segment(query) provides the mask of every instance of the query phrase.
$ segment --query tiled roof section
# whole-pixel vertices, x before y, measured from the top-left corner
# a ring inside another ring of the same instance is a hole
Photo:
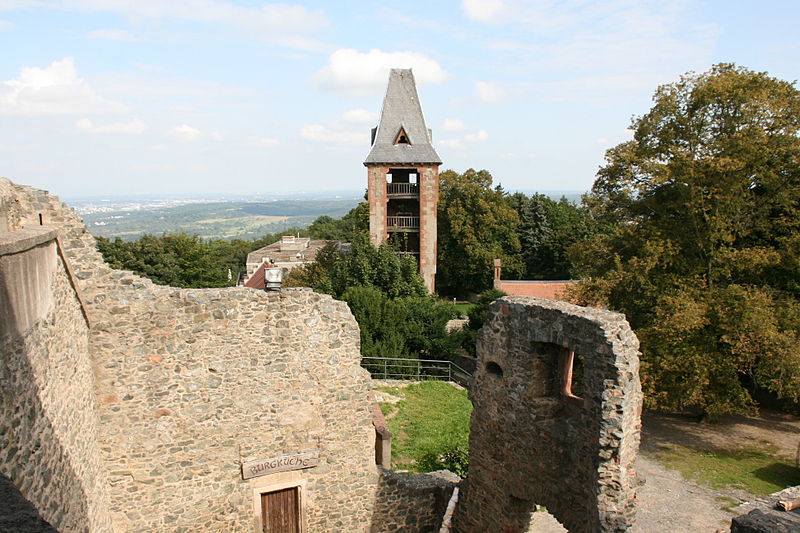
[[[266,288],[265,281],[265,268],[266,264],[261,264],[252,275],[245,280],[243,285],[246,287],[262,289]]]
[[[317,252],[329,242],[325,240],[310,240],[306,238],[299,238],[283,237],[281,240],[251,252],[248,254],[246,262],[248,266],[248,270],[251,270],[268,258],[273,260],[277,263],[285,263],[314,261]],[[296,256],[300,253],[301,257]]]
[[[431,135],[425,122],[411,69],[392,69],[390,75],[379,123],[372,147],[364,164],[395,163],[424,163],[441,164],[441,160],[432,145]],[[394,144],[402,127],[408,138],[408,144]]]

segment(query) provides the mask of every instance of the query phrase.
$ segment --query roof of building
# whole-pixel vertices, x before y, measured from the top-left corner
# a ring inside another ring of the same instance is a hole
[[[278,241],[249,253],[246,262],[246,271],[241,279],[240,284],[249,287],[264,288],[265,269],[269,268],[278,267],[288,270],[309,263],[314,262],[318,251],[331,241],[323,240],[312,240],[308,238],[296,237],[290,235],[283,237]]]
[[[441,164],[441,160],[432,145],[431,131],[427,128],[416,88],[412,69],[391,69],[379,123],[375,133],[371,150],[365,160],[365,164],[393,163],[424,163]]]

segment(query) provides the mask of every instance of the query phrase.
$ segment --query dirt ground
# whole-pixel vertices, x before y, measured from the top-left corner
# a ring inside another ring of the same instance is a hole
[[[643,434],[640,456],[635,467],[647,480],[638,492],[637,522],[632,533],[707,533],[728,532],[733,512],[722,509],[730,504],[731,499],[744,503],[754,497],[740,490],[716,491],[685,480],[679,472],[665,468],[651,458],[660,446],[677,444],[697,449],[727,449],[768,443],[777,447],[779,455],[793,458],[800,442],[800,417],[762,410],[760,417],[727,416],[715,424],[695,422],[691,417],[676,415],[644,415]],[[547,513],[536,513],[529,529],[531,533],[558,533],[567,531]]]

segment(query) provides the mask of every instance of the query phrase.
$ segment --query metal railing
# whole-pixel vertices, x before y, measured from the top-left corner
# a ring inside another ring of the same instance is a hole
[[[414,183],[387,183],[387,194],[390,196],[419,196],[419,188],[418,184]]]
[[[421,381],[426,380],[437,380],[455,382],[467,387],[471,379],[471,374],[451,361],[443,360],[432,360],[405,358],[366,356],[362,358],[361,366],[368,370],[374,379],[392,379]]]
[[[387,226],[390,232],[393,229],[419,229],[419,221],[420,217],[416,216],[387,216]]]

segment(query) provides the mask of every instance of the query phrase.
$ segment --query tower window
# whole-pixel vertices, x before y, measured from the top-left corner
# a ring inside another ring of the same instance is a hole
[[[403,144],[410,144],[410,142],[404,128],[401,127],[401,128],[396,137],[394,145]]]

